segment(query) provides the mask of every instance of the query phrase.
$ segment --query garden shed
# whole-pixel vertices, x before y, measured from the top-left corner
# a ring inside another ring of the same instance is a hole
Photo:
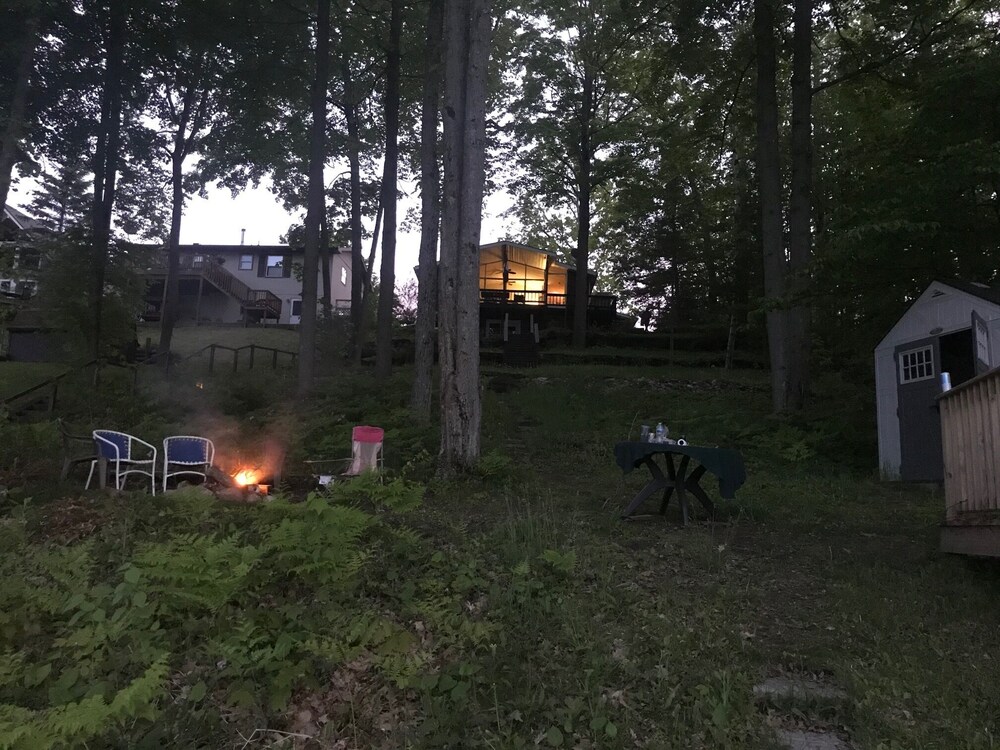
[[[952,386],[956,386],[1000,364],[1000,287],[955,280],[933,282],[911,305],[875,348],[876,398],[880,470],[883,478],[911,481],[942,481],[944,477],[940,418],[937,397],[941,391],[940,373],[948,371]]]

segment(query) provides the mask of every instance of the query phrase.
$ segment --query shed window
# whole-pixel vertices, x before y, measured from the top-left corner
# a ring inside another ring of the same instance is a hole
[[[907,383],[934,378],[933,347],[928,346],[899,353],[900,383]]]
[[[253,255],[241,255],[239,263],[239,270],[253,270]]]

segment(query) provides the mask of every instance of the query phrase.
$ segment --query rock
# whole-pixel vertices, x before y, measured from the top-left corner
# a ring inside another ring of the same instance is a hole
[[[776,732],[778,740],[790,750],[851,750],[851,745],[832,732],[825,732],[779,729]]]
[[[241,503],[245,502],[245,497],[242,489],[229,487],[221,489],[216,493],[216,497],[220,500],[227,502],[236,502]]]
[[[838,703],[848,698],[843,690],[834,686],[825,684],[809,678],[792,676],[777,676],[766,679],[753,687],[753,694],[759,699],[783,702],[810,703]]]

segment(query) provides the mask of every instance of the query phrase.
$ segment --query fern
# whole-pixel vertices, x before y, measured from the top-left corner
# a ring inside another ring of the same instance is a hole
[[[80,701],[38,711],[34,711],[8,704],[0,705],[0,750],[40,750],[67,745],[80,745],[104,735],[116,727],[137,719],[152,720],[155,716],[155,699],[161,695],[168,672],[167,659],[166,654],[146,669],[144,673],[120,691],[108,702],[100,695],[91,696]]]

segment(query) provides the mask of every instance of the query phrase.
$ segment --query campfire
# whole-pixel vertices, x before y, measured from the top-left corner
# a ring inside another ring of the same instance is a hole
[[[236,502],[252,503],[259,502],[269,495],[273,484],[263,468],[257,467],[238,468],[227,472],[217,467],[209,467],[203,487],[221,500]]]

